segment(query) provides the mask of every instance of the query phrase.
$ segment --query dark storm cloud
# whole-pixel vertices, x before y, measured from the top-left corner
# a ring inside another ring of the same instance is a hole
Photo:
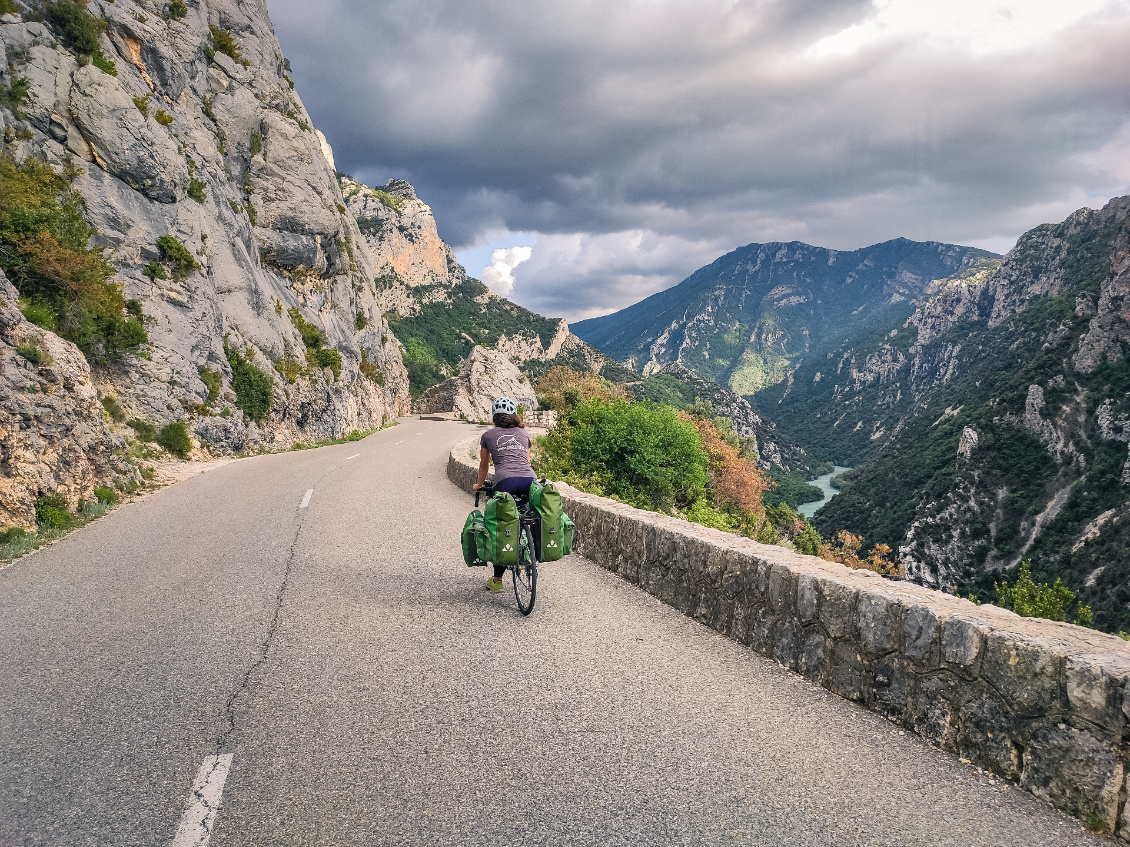
[[[906,21],[905,0],[738,2],[395,2],[270,0],[270,11],[306,106],[333,145],[339,168],[376,184],[394,175],[408,178],[435,211],[443,236],[459,248],[491,229],[541,232],[532,259],[516,268],[513,298],[537,310],[575,317],[619,307],[677,280],[720,253],[751,241],[798,239],[846,249],[898,236],[988,244],[1130,188],[1130,50],[1130,15],[1124,2],[1083,1],[1049,33],[1025,31],[1017,0],[985,0],[981,7],[1017,15],[1015,27],[990,18],[966,31]]]

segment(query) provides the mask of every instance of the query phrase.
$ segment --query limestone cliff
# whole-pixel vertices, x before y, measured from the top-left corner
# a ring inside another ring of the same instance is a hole
[[[137,471],[123,459],[124,438],[111,432],[94,388],[86,359],[76,346],[23,319],[18,306],[18,293],[0,271],[0,527],[35,528],[35,501],[44,493],[59,493],[73,509],[81,499],[91,499],[95,487],[120,477],[134,482]]]
[[[82,170],[72,184],[85,201],[86,217],[97,230],[95,245],[107,249],[126,297],[140,302],[150,341],[93,371],[99,390],[117,395],[128,413],[160,424],[184,418],[200,442],[222,450],[285,445],[374,427],[409,409],[408,385],[398,346],[387,326],[375,282],[379,272],[292,82],[262,0],[203,0],[174,5],[148,0],[91,0],[85,8],[98,30],[95,62],[77,48],[38,3],[17,3],[21,13],[0,18],[0,86],[25,93],[0,111],[8,152],[17,162],[36,155],[62,171],[73,160]],[[266,413],[247,414],[232,376],[249,361],[273,383]],[[210,371],[220,374],[220,385],[209,388]]]

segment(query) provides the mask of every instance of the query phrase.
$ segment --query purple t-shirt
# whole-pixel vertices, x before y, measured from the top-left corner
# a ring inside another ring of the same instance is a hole
[[[530,439],[524,429],[494,427],[481,435],[480,444],[488,450],[494,463],[495,471],[494,477],[496,481],[514,477],[533,478],[535,474],[528,460],[528,452],[531,444]]]

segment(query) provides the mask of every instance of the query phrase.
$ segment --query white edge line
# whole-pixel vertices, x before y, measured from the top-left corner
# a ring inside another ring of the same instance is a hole
[[[362,454],[355,454],[346,458],[343,460],[347,461],[360,456]]]
[[[314,489],[310,489],[306,491],[304,496],[300,504],[299,508],[307,508],[309,505],[312,496],[314,492]]]
[[[194,781],[188,803],[170,847],[207,847],[220,806],[224,785],[232,763],[233,754],[212,755],[206,758],[200,768]]]

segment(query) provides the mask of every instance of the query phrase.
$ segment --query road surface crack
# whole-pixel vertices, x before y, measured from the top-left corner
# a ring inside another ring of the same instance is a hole
[[[258,655],[245,671],[242,677],[229,696],[224,707],[222,729],[217,740],[217,753],[222,752],[225,748],[235,730],[237,705],[240,699],[250,691],[252,681],[256,674],[266,663],[280,624],[284,600],[289,584],[295,560],[297,547],[304,522],[301,518],[297,530],[289,548],[281,582],[276,592],[271,620],[263,640],[258,649]]]

